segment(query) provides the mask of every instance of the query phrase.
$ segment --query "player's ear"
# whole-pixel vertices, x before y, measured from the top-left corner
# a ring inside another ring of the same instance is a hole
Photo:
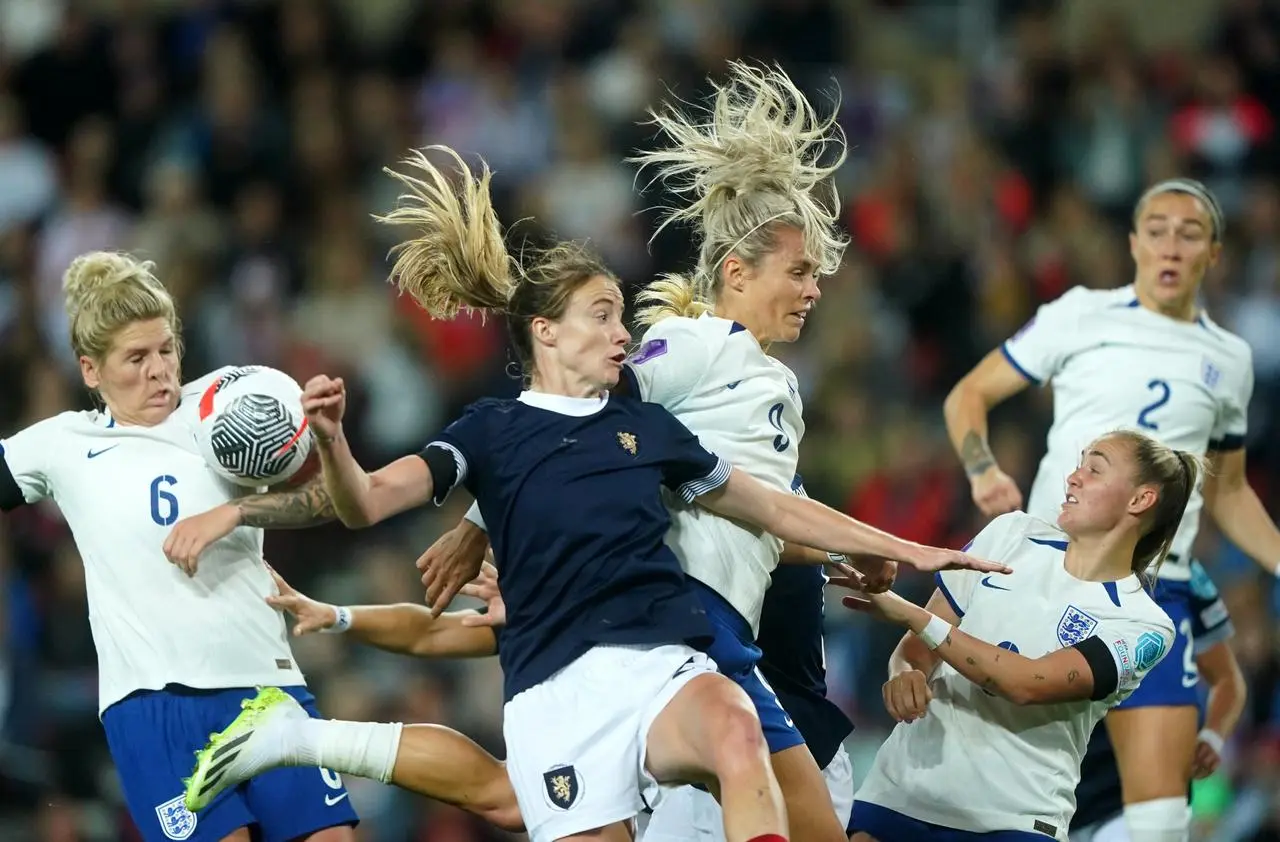
[[[723,283],[725,287],[741,292],[747,280],[747,265],[738,255],[730,253],[723,262],[720,269]]]
[[[541,316],[533,318],[530,323],[530,331],[532,339],[536,342],[548,346],[554,346],[556,341],[556,323],[552,320]]]
[[[1141,485],[1136,488],[1128,504],[1128,513],[1135,516],[1140,517],[1154,509],[1158,501],[1158,491],[1153,485]]]
[[[99,389],[101,385],[101,379],[98,367],[95,361],[91,358],[87,356],[80,356],[79,362],[83,380],[87,388],[92,389]]]

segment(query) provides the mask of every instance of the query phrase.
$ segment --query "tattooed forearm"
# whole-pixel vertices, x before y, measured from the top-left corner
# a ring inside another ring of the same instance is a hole
[[[975,431],[971,431],[965,435],[961,443],[959,454],[966,472],[970,476],[975,476],[983,473],[995,465],[995,460],[986,441]]]
[[[322,478],[318,477],[294,489],[255,495],[240,499],[235,504],[240,513],[242,525],[251,527],[273,529],[305,528],[325,523],[335,519],[336,515],[332,500],[325,487]]]

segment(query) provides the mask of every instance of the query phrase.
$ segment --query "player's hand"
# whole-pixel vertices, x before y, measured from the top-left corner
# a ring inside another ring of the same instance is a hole
[[[1023,497],[1015,481],[997,466],[993,465],[982,473],[970,478],[972,499],[985,516],[992,517],[1021,509],[1023,504]]]
[[[332,627],[337,622],[338,612],[335,606],[319,602],[299,592],[287,583],[269,564],[268,569],[280,594],[266,597],[266,602],[277,610],[284,611],[294,616],[293,636],[300,636]]]
[[[168,560],[192,577],[197,572],[200,555],[213,543],[228,535],[240,525],[241,515],[235,504],[222,504],[206,512],[179,521],[173,528],[164,542],[163,551]]]
[[[851,560],[850,565],[861,576],[860,589],[871,594],[882,593],[889,590],[895,582],[898,566],[896,562],[885,559],[867,557]]]
[[[1206,778],[1216,771],[1221,762],[1221,757],[1217,749],[1207,741],[1200,739],[1197,744],[1193,760],[1192,776],[1195,780]]]
[[[480,575],[486,551],[489,545],[488,534],[472,523],[464,519],[453,529],[441,536],[416,562],[417,568],[423,572],[422,583],[426,591],[424,602],[431,609],[433,616],[439,616],[463,587]]]
[[[323,442],[335,440],[340,434],[346,399],[345,385],[342,378],[331,378],[325,375],[317,375],[309,380],[304,388],[301,401],[303,410],[314,433]]]
[[[886,710],[896,722],[910,723],[925,716],[927,712],[927,705],[932,699],[932,694],[928,686],[927,678],[923,672],[918,670],[907,670],[893,677],[882,686],[882,696]]]
[[[921,546],[906,563],[923,572],[935,572],[945,570],[969,569],[984,572],[1007,573],[1011,572],[1010,568],[1001,563],[980,559],[961,551],[925,546]]]
[[[462,594],[480,599],[487,603],[487,610],[484,614],[465,615],[461,621],[462,625],[470,627],[499,627],[505,625],[506,617],[505,605],[498,587],[498,572],[492,561],[492,551],[487,554],[479,575],[460,590]]]

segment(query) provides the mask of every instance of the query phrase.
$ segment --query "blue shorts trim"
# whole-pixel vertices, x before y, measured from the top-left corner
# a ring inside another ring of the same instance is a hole
[[[191,774],[195,752],[205,744],[209,735],[227,726],[240,712],[240,701],[255,696],[256,689],[198,690],[172,685],[164,690],[138,692],[108,707],[101,719],[131,815],[145,842],[218,842],[240,827],[256,826],[255,841],[286,842],[329,827],[357,824],[359,820],[339,775],[328,770],[312,768],[286,768],[270,770],[222,794],[207,808],[194,815],[182,805],[182,778]],[[311,694],[304,686],[281,688],[296,698],[312,718],[321,718]]]
[[[778,699],[776,694],[757,668],[763,653],[755,644],[750,626],[743,617],[718,594],[694,579],[693,584],[712,624],[715,636],[706,653],[716,662],[720,672],[741,686],[751,700],[758,714],[771,755],[804,744],[804,739]]]
[[[1137,689],[1118,705],[1116,709],[1128,709],[1163,706],[1197,706],[1199,702],[1198,690],[1199,674],[1194,662],[1195,644],[1193,635],[1196,624],[1194,598],[1189,583],[1157,579],[1152,596],[1156,602],[1168,615],[1175,629],[1175,638],[1169,652],[1142,680]]]
[[[848,835],[858,832],[867,833],[879,842],[969,842],[973,840],[995,840],[999,842],[1042,842],[1046,839],[1054,839],[1051,835],[1025,831],[1011,830],[979,833],[954,829],[918,820],[884,807],[867,802],[855,800]]]

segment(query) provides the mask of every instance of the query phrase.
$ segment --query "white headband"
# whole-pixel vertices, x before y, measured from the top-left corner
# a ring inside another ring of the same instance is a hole
[[[1154,196],[1172,192],[1183,193],[1199,199],[1205,206],[1210,216],[1213,227],[1212,238],[1214,242],[1221,242],[1225,231],[1225,222],[1223,212],[1217,200],[1205,185],[1198,181],[1186,178],[1175,178],[1162,181],[1151,187],[1143,194],[1138,203],[1139,208]]]

